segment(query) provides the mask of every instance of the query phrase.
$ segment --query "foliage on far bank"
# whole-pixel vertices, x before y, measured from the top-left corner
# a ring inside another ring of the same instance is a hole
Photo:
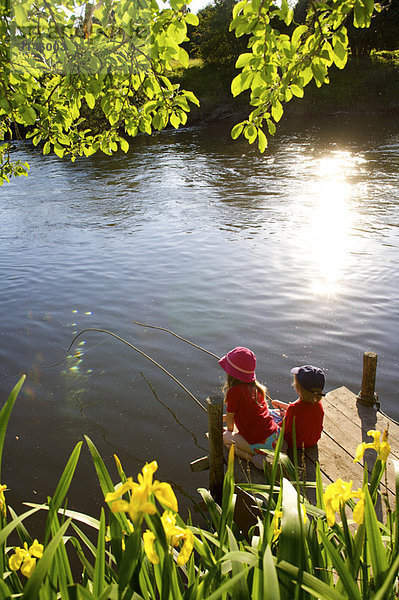
[[[233,127],[231,134],[234,139],[241,135],[264,151],[290,100],[303,97],[305,88],[310,84],[319,88],[330,81],[330,68],[345,69],[349,53],[348,27],[363,30],[370,27],[383,6],[371,0],[331,0],[309,3],[304,24],[295,22],[293,10],[286,0],[277,5],[270,0],[220,0],[200,14],[204,27],[193,34],[199,18],[187,10],[184,0],[170,0],[170,8],[160,10],[155,0],[142,0],[139,4],[124,0],[105,0],[95,5],[83,1],[65,0],[61,6],[54,0],[48,0],[43,7],[30,0],[15,0],[0,6],[0,139],[6,142],[0,146],[0,184],[14,176],[27,174],[28,165],[12,161],[10,141],[19,133],[18,127],[27,128],[35,146],[41,143],[44,155],[52,151],[60,157],[89,156],[98,151],[110,155],[119,150],[126,152],[129,147],[128,139],[140,133],[149,134],[170,125],[176,128],[186,123],[191,104],[199,104],[193,90],[185,90],[167,75],[175,61],[188,67],[189,56],[184,46],[195,45],[196,34],[200,39],[203,57],[214,66],[218,53],[220,64],[233,60],[237,69],[225,87],[251,107],[248,117]],[[192,43],[186,38],[190,28]]]
[[[330,84],[319,89],[314,82],[309,85],[303,98],[293,98],[286,108],[286,116],[297,117],[341,113],[388,113],[397,114],[399,107],[399,51],[379,51],[365,57],[349,57],[347,67],[343,70],[332,67],[329,74]],[[249,93],[233,98],[226,87],[237,72],[229,65],[221,66],[217,69],[197,59],[190,63],[188,68],[176,70],[170,78],[179,82],[182,87],[192,89],[200,101],[200,106],[193,109],[188,116],[188,125],[223,118],[241,118],[247,114],[249,107]]]
[[[387,432],[368,431],[374,442],[359,444],[355,461],[360,461],[366,448],[375,450],[377,457],[370,479],[364,464],[364,486],[356,490],[353,485],[340,479],[323,488],[320,471],[317,466],[315,482],[301,481],[295,455],[295,467],[280,454],[282,435],[277,445],[271,468],[265,471],[265,485],[245,485],[253,497],[252,515],[256,514],[256,525],[244,536],[235,523],[234,446],[230,451],[221,505],[217,505],[207,489],[199,490],[207,509],[208,525],[203,527],[184,522],[179,515],[177,499],[170,485],[154,478],[157,468],[156,461],[145,464],[136,481],[126,474],[119,460],[115,457],[119,483],[114,484],[93,442],[86,439],[104,497],[99,519],[66,508],[68,491],[79,459],[82,443],[78,443],[70,456],[53,496],[43,505],[27,503],[29,510],[18,516],[7,503],[7,485],[0,485],[0,598],[84,600],[203,600],[207,599],[298,600],[394,600],[399,597],[399,461],[393,461],[396,473],[396,499],[393,511],[385,492],[379,490],[390,451]],[[15,387],[0,413],[0,465],[8,420],[24,378]],[[40,539],[32,539],[27,524],[41,510],[48,516]],[[71,567],[71,559],[75,555],[81,563],[81,575],[75,576]],[[377,516],[375,506],[381,502],[386,503],[386,518],[382,521]],[[316,506],[309,502],[307,492],[312,485],[317,498]]]
[[[108,155],[120,149],[125,152],[130,148],[127,136],[134,136],[139,132],[147,133],[164,128],[169,122],[174,128],[186,122],[189,103],[199,103],[192,92],[179,89],[179,84],[172,84],[166,74],[173,59],[187,66],[189,57],[181,45],[186,36],[187,24],[197,24],[197,16],[185,11],[185,0],[171,0],[169,9],[160,10],[155,0],[133,3],[128,0],[105,0],[95,5],[83,1],[65,0],[61,5],[55,0],[37,4],[31,0],[15,0],[10,3],[1,3],[0,11],[0,140],[8,140],[0,148],[0,184],[23,171],[24,164],[15,166],[9,155],[9,142],[18,132],[18,127],[28,128],[34,144],[43,143],[43,154],[53,151],[59,157],[68,156],[72,161],[78,156],[89,156],[99,150]],[[104,118],[101,130],[93,130],[87,118],[87,111],[100,110]]]

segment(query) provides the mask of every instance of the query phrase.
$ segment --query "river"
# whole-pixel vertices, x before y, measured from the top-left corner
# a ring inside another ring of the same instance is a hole
[[[89,331],[78,338],[69,354],[65,352],[76,334],[87,328],[102,328],[115,332],[168,368],[201,402],[223,384],[223,374],[215,359],[163,332],[133,325],[133,320],[168,328],[219,355],[238,345],[248,345],[258,356],[257,375],[275,399],[295,400],[289,369],[309,362],[326,370],[326,391],[345,385],[356,393],[360,390],[363,351],[378,352],[377,389],[383,411],[398,420],[399,212],[399,123],[389,117],[337,115],[316,120],[291,120],[283,123],[263,156],[244,141],[229,139],[229,124],[217,124],[135,138],[128,154],[99,155],[73,163],[46,155],[29,145],[15,144],[13,156],[30,162],[31,175],[14,180],[0,189],[0,308],[1,312],[0,383],[3,400],[23,372],[28,376],[12,415],[7,436],[1,483],[7,483],[9,500],[41,501],[52,494],[73,446],[87,434],[95,443],[116,482],[113,454],[119,455],[127,473],[135,476],[145,461],[158,460],[158,478],[173,483],[184,506],[200,487],[207,487],[207,473],[192,474],[188,463],[206,453],[206,414],[185,392],[147,359],[107,334]],[[70,506],[96,514],[102,499],[89,453],[84,447],[70,495]]]

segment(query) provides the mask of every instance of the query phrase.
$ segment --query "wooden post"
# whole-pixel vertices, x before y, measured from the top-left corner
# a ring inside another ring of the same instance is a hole
[[[377,354],[373,352],[365,352],[363,355],[363,371],[361,391],[357,397],[358,401],[367,406],[373,406],[377,399],[377,395],[375,392],[375,385],[377,361]]]
[[[208,416],[209,444],[209,485],[211,493],[216,502],[220,503],[222,498],[224,471],[223,446],[222,418],[223,410],[223,398],[219,395],[215,395],[207,398]]]

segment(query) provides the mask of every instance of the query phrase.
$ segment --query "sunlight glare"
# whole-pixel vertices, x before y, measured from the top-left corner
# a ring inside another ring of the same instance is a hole
[[[314,202],[309,224],[312,255],[316,268],[317,276],[312,283],[312,292],[329,296],[336,294],[342,282],[343,273],[348,254],[348,247],[353,220],[353,215],[349,205],[351,186],[346,177],[347,167],[354,163],[353,158],[349,152],[337,152],[329,156],[322,158],[319,162],[316,174],[315,188],[313,192]]]

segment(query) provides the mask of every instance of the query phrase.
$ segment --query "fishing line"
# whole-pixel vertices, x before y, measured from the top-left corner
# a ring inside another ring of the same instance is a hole
[[[185,342],[194,347],[204,352],[217,359],[218,361],[221,358],[210,351],[206,349],[175,333],[168,329],[162,327],[146,324],[145,324],[135,321],[132,322],[138,326],[145,327],[159,330],[164,331]]]
[[[66,355],[60,362],[48,365],[44,365],[39,367],[42,369],[53,368],[53,367],[60,366],[64,364],[68,358],[72,358],[75,356],[73,355],[68,355],[69,348],[66,353]],[[92,351],[98,346],[104,343],[104,340],[102,340],[95,344],[89,348],[85,349],[80,351],[85,355]],[[66,352],[64,348],[62,348],[62,352]]]
[[[171,409],[163,402],[159,398],[151,382],[147,379],[141,370],[140,373],[149,386],[155,398],[165,409],[169,411],[176,423],[186,431],[186,432],[191,434],[194,443],[200,450],[207,451],[207,449],[199,445],[197,438],[193,432],[189,429],[182,423],[180,421],[172,409]]]
[[[124,339],[112,332],[104,329],[96,328],[89,328],[81,331],[74,337],[70,345],[67,350],[68,354],[77,338],[82,334],[86,332],[95,331],[107,334],[117,339],[131,348],[152,362],[156,366],[159,368],[175,382],[206,412],[208,411],[197,398],[175,377],[166,369],[156,361],[148,355]]]
[[[163,331],[168,333],[179,339],[200,350],[219,360],[220,360],[220,357],[208,350],[198,345],[168,329],[163,327],[146,324],[135,321],[131,321],[136,325],[143,327],[145,327]],[[378,400],[376,404],[377,411],[379,411],[382,415],[390,420],[397,425],[399,425],[399,422],[394,419],[381,410]],[[274,400],[266,393],[266,398],[270,401]]]
[[[220,357],[208,350],[198,345],[168,329],[158,326],[146,324],[141,323],[136,321],[131,321],[135,324],[142,327],[145,327],[159,330],[164,331],[183,341],[196,348],[204,352],[213,357],[219,361]],[[271,402],[274,400],[266,392],[266,399]]]

